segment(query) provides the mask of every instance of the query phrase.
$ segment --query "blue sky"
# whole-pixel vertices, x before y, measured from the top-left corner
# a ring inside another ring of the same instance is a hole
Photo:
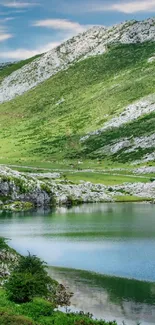
[[[131,19],[141,20],[155,15],[155,0],[0,0],[0,61],[20,60],[49,50],[68,38],[81,32],[93,25],[101,25],[108,26]]]

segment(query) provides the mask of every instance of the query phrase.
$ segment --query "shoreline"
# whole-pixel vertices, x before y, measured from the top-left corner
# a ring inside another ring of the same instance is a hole
[[[6,167],[0,167],[0,210],[13,211],[26,211],[41,207],[48,208],[54,208],[64,206],[69,207],[76,206],[87,203],[130,203],[128,202],[137,203],[142,202],[155,203],[155,180],[145,183],[141,182],[137,183],[124,183],[116,185],[105,185],[100,183],[96,184],[86,181],[73,182],[66,177],[66,175],[61,175],[60,173],[28,174],[16,171]]]

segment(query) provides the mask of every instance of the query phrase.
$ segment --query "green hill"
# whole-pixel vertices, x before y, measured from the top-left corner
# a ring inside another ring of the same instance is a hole
[[[126,162],[142,158],[145,154],[154,152],[155,146],[152,142],[152,147],[143,149],[139,148],[126,154],[123,149],[110,156],[100,149],[119,141],[123,138],[131,138],[142,136],[150,136],[155,131],[155,112],[144,114],[137,119],[124,124],[116,128],[110,128],[96,135],[92,135],[85,141],[79,140],[88,133],[97,130],[103,127],[104,123],[119,115],[128,105],[149,95],[155,93],[155,60],[151,63],[147,61],[155,54],[155,42],[147,42],[140,44],[114,45],[109,46],[107,52],[101,55],[92,57],[76,63],[64,71],[58,73],[35,88],[16,98],[0,105],[0,119],[1,123],[0,138],[1,161],[5,161],[10,163],[14,163],[20,161],[47,161],[67,159],[74,159],[107,158],[113,161]],[[0,77],[6,73],[4,68],[0,73]],[[5,70],[13,69],[13,65]]]

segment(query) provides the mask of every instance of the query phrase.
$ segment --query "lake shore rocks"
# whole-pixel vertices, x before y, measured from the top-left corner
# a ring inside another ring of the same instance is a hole
[[[1,248],[0,246],[0,286],[2,286],[5,282],[5,281],[10,275],[13,267],[18,263],[18,259],[19,255],[6,244],[6,246],[5,248]]]
[[[155,200],[155,181],[153,180],[147,183],[125,183],[121,185],[110,186],[106,186],[102,184],[93,184],[90,182],[86,182],[82,181],[78,184],[74,184],[66,180],[59,179],[55,180],[54,177],[43,177],[44,173],[41,180],[39,174],[32,174],[32,175],[15,171],[3,166],[4,167],[0,167],[0,209],[3,210],[19,211],[42,207],[69,206],[85,203],[106,202],[117,202],[117,197],[120,200],[127,196],[137,197],[137,201],[142,200],[148,200],[152,201]],[[60,177],[60,173],[56,175]]]

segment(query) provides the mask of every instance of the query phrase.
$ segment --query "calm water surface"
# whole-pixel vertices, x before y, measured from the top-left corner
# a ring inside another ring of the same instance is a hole
[[[141,321],[141,324],[155,324],[155,213],[155,206],[148,204],[95,204],[93,205],[85,205],[69,209],[64,208],[51,212],[40,211],[28,213],[2,213],[0,216],[0,236],[5,236],[11,239],[11,245],[21,253],[24,254],[28,251],[39,256],[45,260],[49,266],[56,266],[50,268],[51,275],[69,286],[75,293],[71,304],[77,309],[82,309],[86,311],[91,311],[96,317],[108,319],[115,319],[119,322],[124,319],[129,324],[136,324],[137,321]]]

